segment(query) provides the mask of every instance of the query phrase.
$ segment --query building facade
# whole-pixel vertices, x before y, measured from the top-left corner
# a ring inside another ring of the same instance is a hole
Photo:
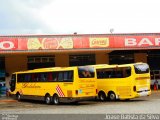
[[[160,79],[160,33],[145,33],[143,34],[90,34],[80,35],[76,34],[72,35],[34,35],[12,36],[0,36],[0,81],[6,83],[6,86],[9,86],[9,82],[11,75],[13,72],[26,70],[38,68],[60,66],[68,66],[98,64],[123,64],[137,62],[145,62],[149,64],[151,69],[151,75],[152,79]]]

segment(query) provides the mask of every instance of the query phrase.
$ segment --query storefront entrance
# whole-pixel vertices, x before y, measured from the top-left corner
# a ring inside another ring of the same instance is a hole
[[[5,96],[6,92],[6,85],[5,78],[6,74],[5,69],[5,57],[0,57],[0,96]]]
[[[148,64],[149,64],[151,72],[150,71],[151,75],[151,85],[152,89],[154,89],[156,81],[157,83],[158,81],[158,88],[156,88],[156,89],[160,88],[160,50],[150,50],[152,51],[148,51],[147,60]]]

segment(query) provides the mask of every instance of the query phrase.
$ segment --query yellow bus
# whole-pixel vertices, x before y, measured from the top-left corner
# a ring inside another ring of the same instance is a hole
[[[50,103],[58,104],[61,102],[77,102],[83,100],[94,99],[97,95],[97,87],[96,76],[94,67],[80,66],[78,67],[63,67],[43,68],[37,69],[20,72],[16,72],[12,74],[11,82],[10,83],[11,95],[15,97],[16,97],[17,100],[25,99],[29,99],[44,100],[46,104],[52,104]]]
[[[97,77],[97,81],[98,97],[101,101],[105,101],[107,98],[112,101],[118,99],[124,100],[122,99],[129,99],[144,96],[148,96],[151,94],[150,83],[150,73],[149,66],[145,63],[135,63],[131,64],[115,65],[102,64],[104,65],[94,65],[96,69]]]

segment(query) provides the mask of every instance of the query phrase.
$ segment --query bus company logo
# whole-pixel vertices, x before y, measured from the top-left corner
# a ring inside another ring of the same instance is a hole
[[[11,41],[6,41],[8,40],[4,41],[0,41],[0,49],[5,50],[10,50],[15,48],[15,46],[13,42]]]
[[[89,38],[90,46],[90,48],[103,47],[108,47],[109,45],[109,38]]]
[[[23,85],[22,83],[22,88],[41,88],[41,87],[36,85],[36,83],[31,84],[29,83],[24,83]]]
[[[58,84],[56,87],[56,90],[59,96],[61,97],[65,97],[65,96],[62,90]]]

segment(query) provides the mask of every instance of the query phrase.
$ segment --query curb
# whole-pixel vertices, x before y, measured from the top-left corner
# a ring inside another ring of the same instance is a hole
[[[0,103],[3,102],[16,102],[18,101],[9,97],[8,98],[6,97],[0,97]]]
[[[2,102],[17,102],[17,100],[11,100],[3,99],[5,100],[0,100],[0,104]]]

